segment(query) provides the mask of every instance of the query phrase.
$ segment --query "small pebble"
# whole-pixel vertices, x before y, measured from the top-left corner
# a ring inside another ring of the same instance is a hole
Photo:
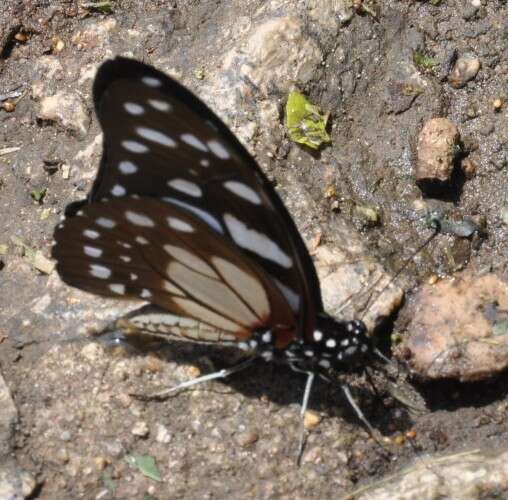
[[[71,435],[70,431],[66,430],[60,434],[60,438],[61,440],[66,442],[70,441],[72,436]]]
[[[238,433],[235,437],[237,444],[242,447],[247,447],[257,442],[259,438],[259,437],[258,433],[254,430],[246,430],[246,431]]]
[[[161,424],[157,424],[156,427],[156,435],[155,440],[160,443],[166,444],[170,442],[172,437],[169,431],[165,426]]]
[[[110,460],[106,457],[102,456],[98,456],[94,458],[94,463],[97,470],[102,471],[110,464]]]
[[[504,225],[508,226],[508,208],[506,208],[501,211],[501,220]]]
[[[307,410],[305,413],[304,418],[304,427],[307,429],[312,429],[318,426],[322,419],[320,415],[317,413],[311,410]]]
[[[500,111],[503,105],[503,103],[502,99],[498,98],[496,99],[494,99],[492,104],[495,112]]]
[[[136,436],[140,437],[145,438],[149,435],[149,428],[146,422],[142,421],[137,421],[131,430],[131,433]]]
[[[417,435],[417,433],[415,429],[412,429],[406,432],[406,437],[409,439],[415,439]]]
[[[10,100],[7,100],[3,102],[2,107],[6,112],[12,112],[15,110],[16,106],[14,102]]]
[[[448,77],[449,83],[455,88],[461,88],[466,85],[467,82],[475,78],[481,66],[480,60],[478,58],[471,56],[464,56],[458,58]]]
[[[122,407],[127,408],[131,405],[132,401],[132,397],[129,394],[125,393],[120,393],[116,395],[116,399]]]
[[[469,157],[464,159],[461,163],[461,167],[464,174],[467,179],[471,179],[475,176],[478,166],[476,162],[470,158]]]
[[[406,439],[405,437],[401,435],[397,435],[393,440],[393,442],[397,445],[402,445],[405,443]]]

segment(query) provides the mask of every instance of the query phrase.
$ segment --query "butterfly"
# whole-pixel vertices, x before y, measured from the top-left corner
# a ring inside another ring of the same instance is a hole
[[[375,351],[362,320],[336,320],[324,312],[318,278],[311,258],[294,222],[274,189],[253,158],[224,124],[204,103],[174,80],[150,66],[134,60],[119,57],[101,64],[94,82],[93,91],[96,113],[103,131],[103,153],[97,177],[86,200],[72,203],[66,209],[66,218],[55,228],[53,254],[60,277],[69,285],[101,296],[146,301],[150,305],[128,315],[118,323],[128,330],[213,343],[231,343],[253,355],[237,369],[257,358],[288,365],[294,370],[308,375],[302,411],[306,409],[314,376],[328,379],[327,373],[360,369],[370,362]],[[206,381],[238,370],[233,368],[202,377]],[[353,407],[365,423],[346,386],[342,387]],[[174,318],[188,318],[187,326]]]

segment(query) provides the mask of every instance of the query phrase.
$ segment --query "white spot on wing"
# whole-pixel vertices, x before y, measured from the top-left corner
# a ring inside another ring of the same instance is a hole
[[[161,132],[157,130],[151,128],[145,127],[137,127],[136,130],[137,134],[141,137],[155,143],[172,148],[176,147],[176,142],[172,138]]]
[[[136,103],[130,102],[125,102],[123,106],[124,106],[124,108],[129,114],[134,115],[141,115],[145,112],[143,107],[140,105]]]
[[[100,233],[94,230],[89,229],[85,229],[82,234],[86,237],[90,239],[97,239],[100,235]]]
[[[168,102],[155,99],[149,99],[148,101],[149,105],[158,111],[164,112],[171,111],[172,107],[170,103]]]
[[[136,242],[141,245],[146,245],[150,242],[147,239],[142,236],[137,236],[135,239]]]
[[[109,289],[113,292],[118,294],[123,295],[125,294],[125,285],[123,284],[115,283],[109,285]]]
[[[205,158],[200,160],[200,165],[204,167],[205,167],[205,168],[210,166],[210,161],[207,159]]]
[[[121,161],[118,166],[118,168],[122,174],[127,175],[129,175],[137,172],[138,168],[135,164],[129,161]]]
[[[229,158],[230,156],[229,152],[227,150],[219,141],[215,140],[210,140],[207,144],[212,153],[219,158],[224,160]]]
[[[155,227],[155,222],[150,218],[148,216],[131,211],[125,211],[125,218],[130,222],[135,225],[143,227]]]
[[[120,255],[120,259],[124,262],[128,263],[132,260],[130,256],[124,255]]]
[[[152,76],[145,76],[141,78],[141,81],[146,85],[153,88],[157,88],[161,86],[162,86],[162,82],[157,78]]]
[[[134,273],[130,273],[130,275],[129,276],[132,281],[134,281],[138,279],[138,275]]]
[[[218,220],[207,212],[201,209],[189,204],[174,198],[170,197],[163,197],[162,200],[171,204],[184,208],[192,213],[198,217],[210,227],[220,234],[223,234],[223,230],[221,225]]]
[[[194,232],[194,228],[191,225],[184,221],[180,219],[173,217],[167,217],[167,222],[169,226],[170,227],[178,231],[185,232]]]
[[[128,140],[126,140],[121,142],[122,147],[128,151],[134,153],[145,153],[150,149],[145,145],[136,141]]]
[[[98,217],[95,221],[96,224],[102,227],[107,229],[111,229],[115,227],[117,223],[113,220],[109,218],[103,217]]]
[[[325,344],[327,348],[335,348],[337,344],[335,339],[328,339]]]
[[[321,331],[317,330],[316,329],[313,333],[313,336],[314,340],[318,342],[322,340],[323,338],[323,333]]]
[[[185,143],[203,152],[208,152],[208,149],[205,144],[194,135],[189,133],[185,133],[187,134],[182,134],[180,138]]]
[[[85,255],[95,258],[101,257],[102,253],[103,255],[103,250],[99,248],[86,245],[83,248]]]
[[[244,183],[236,181],[227,181],[224,183],[224,187],[234,194],[252,203],[257,205],[261,204],[261,200],[258,194],[254,190]]]
[[[124,196],[126,193],[126,189],[122,186],[118,184],[115,184],[112,189],[111,192],[112,195],[116,197]]]
[[[179,191],[190,196],[197,197],[202,197],[202,191],[200,187],[196,184],[192,182],[188,181],[184,179],[178,179],[169,180],[167,184],[174,189]]]
[[[90,264],[89,270],[89,274],[94,277],[101,279],[108,279],[111,275],[112,274],[111,270],[107,267],[97,264]]]
[[[271,261],[287,269],[291,268],[293,263],[291,258],[272,240],[265,235],[253,229],[247,228],[245,224],[230,213],[224,214],[224,221],[232,237],[236,244],[243,248],[251,251],[263,258]]]
[[[147,289],[143,289],[140,295],[141,298],[147,299],[151,297],[152,295],[152,293]]]

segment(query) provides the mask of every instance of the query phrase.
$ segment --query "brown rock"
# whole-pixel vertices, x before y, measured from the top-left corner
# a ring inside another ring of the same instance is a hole
[[[434,118],[425,123],[419,135],[417,147],[417,161],[415,171],[416,180],[424,190],[426,182],[445,182],[449,180],[453,169],[453,164],[457,145],[459,138],[459,133],[456,125],[446,118]]]
[[[408,326],[409,337],[404,346],[410,352],[410,364],[417,373],[427,378],[457,378],[463,381],[481,380],[508,368],[508,284],[493,274],[477,277],[464,272],[452,279],[441,281],[434,285],[425,285],[418,294],[416,303],[410,314],[411,320]]]
[[[465,56],[457,59],[453,68],[448,77],[449,83],[455,88],[461,88],[469,81],[475,78],[481,66],[480,60],[478,58],[470,56]]]

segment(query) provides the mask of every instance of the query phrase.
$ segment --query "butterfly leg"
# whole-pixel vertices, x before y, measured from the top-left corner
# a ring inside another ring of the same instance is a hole
[[[301,458],[303,453],[305,441],[305,427],[304,422],[305,414],[307,410],[310,397],[311,390],[314,380],[315,376],[315,372],[305,372],[307,376],[306,384],[300,412],[301,422],[301,429],[298,449],[297,458],[297,465],[299,466],[301,462]]]
[[[150,395],[133,394],[136,398],[144,400],[164,399],[181,390],[209,381],[217,379],[222,379],[245,369],[254,363],[257,357],[252,357],[230,368],[220,370],[216,372],[205,375],[189,380],[178,385]]]
[[[357,416],[365,426],[366,426],[373,438],[377,440],[375,437],[375,430],[366,418],[360,408],[357,404],[352,395],[349,388],[346,384],[341,384],[340,386],[346,397],[349,403],[355,412]]]

